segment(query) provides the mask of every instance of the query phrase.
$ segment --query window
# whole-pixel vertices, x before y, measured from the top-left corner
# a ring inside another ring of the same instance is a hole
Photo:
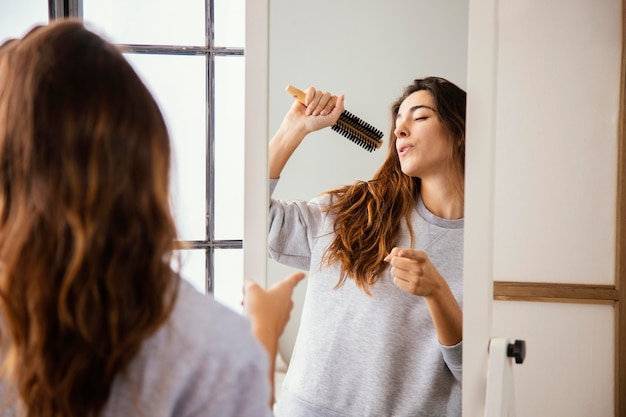
[[[34,25],[47,23],[49,14],[48,5],[45,0],[24,0],[17,2],[4,2],[2,5],[2,13],[0,13],[0,43],[3,43],[6,39],[20,37]]]
[[[243,273],[244,130],[244,99],[245,63],[244,58],[245,0],[180,0],[174,3],[163,0],[50,0],[50,11],[45,0],[11,2],[9,13],[5,13],[1,27],[0,38],[21,36],[33,24],[46,23],[49,17],[81,17],[88,27],[123,48],[125,56],[152,92],[162,111],[170,132],[173,152],[172,171],[172,205],[180,239],[189,249],[181,250],[183,277],[202,292],[212,294],[219,301],[237,311],[241,311],[241,293]]]

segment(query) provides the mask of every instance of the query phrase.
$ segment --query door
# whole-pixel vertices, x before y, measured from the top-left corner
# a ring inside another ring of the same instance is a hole
[[[624,206],[624,62],[624,2],[620,0],[561,0],[546,2],[539,0],[477,0],[470,2],[468,66],[468,92],[464,322],[464,416],[484,416],[487,351],[490,338],[498,336],[527,340],[527,355],[524,364],[514,369],[517,416],[603,416],[624,414],[624,382],[624,322]]]

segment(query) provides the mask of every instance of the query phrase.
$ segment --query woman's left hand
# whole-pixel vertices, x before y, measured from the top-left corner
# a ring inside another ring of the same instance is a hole
[[[404,290],[411,294],[424,297],[428,297],[432,295],[443,286],[447,286],[445,281],[424,251],[407,248],[399,248],[395,247],[384,260],[390,263],[391,267],[391,273],[394,277],[394,284]]]
[[[407,248],[393,248],[384,261],[391,263],[391,272],[394,277],[394,284],[411,294],[424,297],[432,318],[440,343],[447,346],[452,346],[462,341],[462,311],[445,279],[438,271],[424,251]]]

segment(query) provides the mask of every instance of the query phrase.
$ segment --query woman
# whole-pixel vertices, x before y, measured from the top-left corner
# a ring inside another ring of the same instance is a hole
[[[465,128],[465,92],[444,78],[430,77],[413,81],[392,106],[388,156],[371,181],[363,181],[328,192],[308,202],[271,200],[269,242],[271,256],[279,262],[310,272],[299,332],[276,412],[281,417],[317,416],[454,416],[461,413],[463,217]],[[283,168],[292,154],[308,133],[334,124],[344,108],[343,97],[308,88],[304,106],[295,101],[269,145],[271,191],[275,186]]]
[[[58,21],[0,47],[0,415],[59,417],[90,416],[271,416],[268,354],[253,338],[248,320],[195,291],[172,269],[176,232],[169,205],[170,143],[164,120],[151,94],[117,49],[75,21]],[[289,316],[291,292],[303,274],[295,274],[268,291],[248,282],[245,299],[254,330],[263,329],[263,341],[272,359],[277,339]]]

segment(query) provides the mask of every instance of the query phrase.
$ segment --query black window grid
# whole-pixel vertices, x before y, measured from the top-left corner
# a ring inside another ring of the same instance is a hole
[[[167,45],[129,44],[117,44],[124,53],[186,56],[184,55],[204,56],[206,60],[206,113],[205,136],[206,144],[205,167],[206,180],[205,197],[205,240],[187,240],[176,242],[178,247],[185,247],[180,250],[205,250],[205,290],[207,294],[213,294],[214,284],[215,250],[226,249],[243,249],[243,240],[221,240],[215,239],[215,195],[214,191],[215,179],[215,110],[215,59],[219,56],[244,56],[244,48],[232,48],[215,45],[213,36],[214,8],[213,0],[205,0],[205,46]],[[70,17],[83,19],[83,0],[49,0],[49,16],[51,21],[56,19]]]

